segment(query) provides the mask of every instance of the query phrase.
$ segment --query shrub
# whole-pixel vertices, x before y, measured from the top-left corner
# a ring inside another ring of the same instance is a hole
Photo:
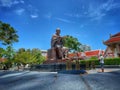
[[[105,59],[104,62],[105,65],[120,65],[120,58],[107,58],[109,59]],[[80,63],[82,64],[86,64],[86,62],[90,64],[93,62],[96,64],[94,65],[99,65],[101,63],[96,59],[91,59],[89,60],[81,60]]]

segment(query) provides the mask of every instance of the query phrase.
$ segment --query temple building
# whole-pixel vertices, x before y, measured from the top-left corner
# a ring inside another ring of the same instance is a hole
[[[108,40],[103,42],[106,46],[107,44],[107,48],[104,55],[105,55],[106,58],[111,58],[120,57],[120,32],[114,35],[110,35],[110,39],[108,39]]]
[[[104,50],[90,50],[92,51],[87,51],[83,52],[85,53],[85,59],[90,59],[92,57],[99,57],[101,54],[104,55]]]
[[[104,55],[104,50],[90,50],[92,51],[79,52],[77,53],[79,54],[72,53],[68,55],[69,58],[73,58],[76,57],[77,54],[77,58],[78,57],[83,60],[90,59],[92,57],[99,57],[101,54]]]

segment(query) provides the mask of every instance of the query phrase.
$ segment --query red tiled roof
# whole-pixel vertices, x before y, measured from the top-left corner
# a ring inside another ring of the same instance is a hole
[[[74,53],[68,54],[69,59],[70,58],[75,57],[81,57],[81,54],[83,53],[79,52],[78,53]]]
[[[114,35],[112,35],[112,37],[116,37],[120,36],[120,32]]]
[[[0,58],[0,62],[3,62],[7,59],[4,58]]]
[[[118,37],[119,36],[115,37],[111,37],[109,40],[105,41],[105,44],[113,43],[118,42],[120,42],[120,36]]]
[[[83,57],[82,54],[83,53],[84,53],[85,58],[86,57],[99,56],[99,54],[102,54],[100,53],[104,54],[104,51],[102,50],[93,50],[95,51],[92,51],[80,52],[79,51],[78,56],[79,57]],[[77,55],[77,54],[73,53],[69,54],[68,55],[69,58],[76,57]]]
[[[101,50],[97,50],[93,51],[87,51],[86,50],[85,55],[89,57],[90,56],[95,56],[99,55],[100,51]]]
[[[77,55],[74,53],[72,53],[67,55],[69,56],[67,57],[71,58]]]
[[[115,34],[110,37],[110,39],[108,39],[108,40],[104,42],[104,44],[108,44],[113,43],[120,42],[120,32],[116,34]]]
[[[82,52],[80,52],[76,54],[78,55],[76,56],[80,57],[82,54]]]

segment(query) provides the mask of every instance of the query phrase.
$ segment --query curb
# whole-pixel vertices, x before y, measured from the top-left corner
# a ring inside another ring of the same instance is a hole
[[[120,65],[104,65],[104,68],[120,68]],[[96,68],[101,68],[101,66],[100,65],[96,65]]]

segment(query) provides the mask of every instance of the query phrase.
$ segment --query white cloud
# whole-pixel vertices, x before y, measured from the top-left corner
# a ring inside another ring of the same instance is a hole
[[[22,0],[0,0],[0,4],[1,2],[0,6],[5,7],[12,7],[10,6],[18,4],[22,3],[23,5],[24,1]]]
[[[108,0],[107,2],[103,3],[99,6],[95,7],[94,5],[90,4],[88,9],[88,13],[86,13],[87,16],[91,18],[91,20],[99,20],[103,18],[107,13],[109,11],[116,8],[120,7],[120,4],[118,3],[114,3],[114,0]]]
[[[75,23],[75,22],[65,19],[61,18],[57,18],[57,17],[54,19],[61,21],[61,22],[70,23]]]
[[[77,13],[73,14],[74,13],[65,13],[64,15],[71,17],[78,18],[85,16],[81,13],[82,14]]]
[[[19,2],[24,4],[24,1],[23,0],[19,0],[21,1]]]
[[[33,5],[29,4],[27,7],[27,10],[31,13],[37,13],[39,10],[35,7]]]
[[[11,7],[12,3],[12,0],[0,0],[1,4],[0,6],[7,7]]]
[[[31,14],[31,16],[30,14],[31,18],[38,18],[39,17],[38,14]]]
[[[113,3],[114,0],[108,0],[107,2],[102,4],[100,7],[100,9],[103,9],[107,11],[111,10],[115,5],[114,1]]]
[[[16,14],[21,15],[22,15],[25,10],[26,9],[21,8],[17,10],[15,10],[15,12]]]
[[[27,11],[28,11],[31,18],[38,18],[39,16],[38,12],[40,11],[32,5],[30,3],[27,7]]]
[[[86,25],[82,24],[81,23],[80,28],[84,28],[84,26]]]
[[[97,5],[93,5],[96,4],[92,2],[88,4],[88,7],[82,6],[81,7],[84,12],[74,13],[67,13],[63,14],[69,17],[78,18],[78,19],[81,18],[91,18],[89,19],[93,21],[96,20],[100,20],[105,16],[107,15],[107,12],[113,9],[119,8],[120,7],[120,3],[115,3],[114,0],[108,0],[105,2],[104,0],[104,3]]]
[[[52,18],[52,13],[47,13],[49,14],[44,15],[45,18],[50,19]]]
[[[11,3],[13,4],[19,4],[19,2],[20,1],[16,0]]]
[[[88,11],[87,15],[86,13],[87,17],[89,17],[93,20],[99,20],[104,16],[107,14],[101,10],[103,9],[99,8],[101,7],[95,8],[91,3],[88,10]]]

